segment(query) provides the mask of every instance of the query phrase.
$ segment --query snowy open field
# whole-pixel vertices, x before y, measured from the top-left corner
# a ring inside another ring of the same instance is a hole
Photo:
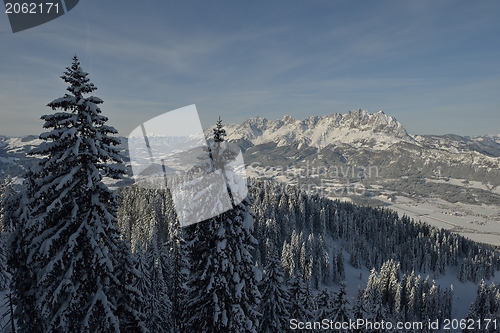
[[[401,215],[406,215],[410,217],[440,228],[449,229],[475,241],[500,246],[500,207],[483,205],[474,205],[458,203],[454,204],[435,198],[427,199],[425,198],[416,200],[402,196],[395,196],[396,200],[393,202],[383,195],[375,197],[375,198],[386,203],[389,208],[394,210]]]
[[[384,185],[371,184],[365,191],[374,190],[380,194],[372,197],[398,213],[429,224],[436,227],[451,230],[475,241],[500,246],[500,207],[492,205],[477,205],[461,203],[451,203],[442,199],[432,197],[428,198],[422,197],[409,197],[392,194],[395,192],[383,191]],[[270,179],[295,186],[299,183],[294,176],[294,171],[301,172],[291,168],[283,173],[283,169],[269,167],[265,168],[258,166],[247,166],[247,176]],[[343,201],[352,201],[351,197],[334,194],[339,193],[346,183],[343,179],[322,179],[309,189],[311,193],[315,193]],[[496,188],[474,181],[464,184],[465,179],[451,179],[447,181],[438,179],[426,179],[427,182],[448,184],[485,190],[500,194],[500,188]],[[349,187],[351,194],[356,194],[356,183],[351,183]],[[307,185],[301,184],[302,189],[307,189]],[[315,178],[313,173],[309,178]]]
[[[434,179],[426,178],[424,179],[428,182],[439,183],[445,184],[446,183],[459,186],[464,186],[464,185],[466,181],[469,182],[465,186],[469,188],[473,188],[485,190],[488,190],[494,193],[499,194],[500,194],[500,187],[492,187],[490,184],[486,185],[480,182],[476,181],[468,181],[465,179],[454,179],[452,178],[448,180],[438,179]]]

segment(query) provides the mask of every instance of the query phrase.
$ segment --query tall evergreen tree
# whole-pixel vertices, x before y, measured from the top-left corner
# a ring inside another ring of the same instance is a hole
[[[0,184],[0,211],[1,221],[0,230],[3,232],[10,232],[14,229],[13,224],[18,219],[17,214],[20,199],[21,195],[14,187],[12,179],[7,178],[4,182]]]
[[[11,225],[13,219],[15,215],[16,206],[18,205],[19,194],[13,189],[12,179],[6,179],[0,186],[0,291],[8,289],[10,281],[10,274],[8,271],[7,258],[8,260],[8,240],[9,234],[12,228]]]
[[[304,280],[303,274],[300,271],[297,275],[293,276],[289,279],[288,284],[290,292],[290,312],[291,318],[295,318],[302,321],[306,321],[313,320],[316,309],[309,284]]]
[[[321,322],[324,318],[333,319],[333,302],[334,296],[332,292],[326,288],[324,288],[316,294],[315,299],[316,310],[315,313],[315,321]]]
[[[488,332],[498,332],[498,321],[500,318],[499,292],[493,283],[489,288],[482,279],[477,289],[477,295],[475,301],[470,306],[466,319],[483,323],[480,328],[476,324],[472,329],[467,327],[462,330],[462,332],[481,332],[479,333]],[[487,325],[485,319],[492,322]],[[496,322],[492,321],[496,320]]]
[[[124,172],[117,146],[120,142],[114,135],[118,133],[113,127],[106,125],[108,118],[102,115],[99,106],[103,101],[95,96],[83,97],[97,89],[90,81],[75,55],[71,67],[67,67],[62,79],[69,84],[68,93],[48,104],[49,108],[62,110],[42,117],[45,128],[50,130],[40,135],[43,142],[30,153],[41,158],[39,164],[26,175],[27,185],[26,211],[20,215],[13,237],[13,253],[11,263],[16,272],[13,278],[14,295],[16,306],[16,318],[21,332],[119,332],[123,308],[118,307],[118,299],[122,293],[116,291],[123,288],[117,273],[121,258],[117,255],[123,248],[116,223],[117,195],[102,182],[103,177],[119,178]]]
[[[225,130],[223,127],[221,118],[219,116],[219,120],[218,118],[215,128],[213,130],[214,138],[214,142],[217,143],[224,142],[224,137],[227,135]]]
[[[341,282],[339,291],[336,294],[333,300],[332,311],[332,319],[336,322],[347,322],[351,319],[350,312],[349,307],[348,309],[349,302],[346,296],[346,286],[344,282]],[[348,330],[343,329],[338,332],[347,332]]]
[[[143,250],[141,241],[138,241],[135,246],[135,250],[134,255],[136,259],[135,268],[138,274],[138,278],[134,282],[132,286],[140,292],[143,296],[145,302],[144,305],[140,311],[145,314],[147,318],[151,318],[150,307],[151,302],[150,302],[152,295],[151,274],[147,264],[144,250]]]
[[[194,225],[194,238],[191,242],[191,275],[188,284],[188,292],[187,309],[189,318],[187,323],[188,331],[207,332],[240,332],[257,333],[260,315],[257,309],[260,299],[260,294],[257,285],[261,278],[261,271],[254,265],[251,253],[257,243],[253,235],[253,217],[249,210],[251,202],[250,197],[246,197],[241,203],[235,204],[229,185],[227,190],[232,201],[232,209],[206,221]],[[221,170],[227,181],[224,165],[232,156],[232,152],[224,146],[222,122],[220,118],[214,134],[214,143],[211,149],[212,157],[217,170]]]
[[[42,319],[35,306],[36,302],[36,296],[32,289],[36,282],[34,270],[30,269],[26,264],[29,252],[27,238],[29,234],[34,228],[33,224],[27,225],[30,217],[29,196],[33,193],[34,179],[31,178],[32,172],[28,170],[26,174],[25,191],[20,193],[15,203],[18,208],[12,208],[11,213],[11,225],[13,230],[10,241],[11,247],[8,258],[8,264],[12,272],[11,289],[11,299],[13,304],[16,305],[13,315],[20,332],[34,332],[42,325]]]
[[[8,290],[10,281],[10,275],[8,271],[7,260],[8,253],[7,243],[7,239],[8,235],[5,233],[1,233],[0,236],[0,291]]]
[[[388,320],[389,317],[386,309],[383,304],[382,299],[382,295],[381,288],[377,273],[373,268],[368,279],[367,286],[364,292],[364,297],[366,305],[369,310],[366,319],[376,322],[380,322],[383,320]]]
[[[183,327],[184,323],[184,310],[186,299],[188,275],[189,264],[186,256],[187,248],[186,243],[183,237],[182,229],[180,228],[178,223],[171,224],[170,239],[164,247],[168,248],[168,256],[164,256],[162,257],[164,265],[168,263],[168,269],[165,269],[168,275],[168,279],[170,286],[170,290],[172,306],[172,325],[175,333],[184,331]]]
[[[146,322],[147,318],[144,310],[147,305],[144,293],[135,287],[136,282],[142,278],[136,267],[138,263],[136,257],[132,255],[129,246],[124,242],[118,242],[118,248],[119,250],[117,254],[118,263],[115,268],[119,283],[115,285],[111,291],[116,297],[117,310],[121,333],[131,333],[148,332]]]
[[[364,320],[368,312],[367,307],[364,296],[364,292],[363,289],[358,286],[358,288],[355,305],[354,304],[353,311],[353,319],[357,321],[358,320]],[[353,333],[365,333],[365,331],[363,327],[357,327],[354,331]]]
[[[169,332],[172,326],[171,313],[171,302],[168,293],[165,277],[164,267],[161,261],[160,252],[157,246],[156,236],[154,236],[149,245],[146,252],[146,263],[150,278],[151,287],[148,310],[149,319],[147,324],[150,332],[161,333],[165,333]]]
[[[264,276],[260,285],[262,297],[261,311],[262,315],[261,332],[270,333],[274,332],[278,333],[282,332],[286,332],[289,325],[290,315],[288,310],[290,306],[289,293],[284,280],[284,274],[279,256],[279,252],[276,251],[273,243],[270,239],[268,242],[267,264],[264,270]]]

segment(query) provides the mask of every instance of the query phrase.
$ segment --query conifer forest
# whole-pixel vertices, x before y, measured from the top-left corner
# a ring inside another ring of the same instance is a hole
[[[238,204],[233,199],[231,209],[199,223],[181,227],[169,188],[148,188],[129,183],[115,188],[105,181],[128,178],[120,135],[105,114],[103,100],[93,95],[97,89],[75,56],[60,78],[67,84],[66,93],[46,105],[51,112],[41,117],[41,143],[29,152],[34,164],[25,168],[22,184],[6,178],[1,187],[2,232],[0,242],[1,331],[23,333],[81,332],[146,333],[266,333],[297,332],[500,332],[500,312],[500,252],[493,246],[472,241],[450,230],[440,229],[389,209],[336,200],[273,180],[248,178],[248,195]],[[210,156],[215,159],[226,136],[220,117],[208,140]]]

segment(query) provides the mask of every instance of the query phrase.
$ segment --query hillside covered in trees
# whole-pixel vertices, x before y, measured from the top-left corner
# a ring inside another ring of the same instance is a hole
[[[257,242],[252,253],[257,266],[263,270],[262,293],[261,311],[264,323],[281,323],[281,327],[289,327],[289,318],[301,318],[313,321],[335,317],[335,311],[346,311],[348,318],[363,318],[391,320],[418,321],[452,318],[453,294],[461,294],[460,285],[441,286],[434,280],[452,275],[458,283],[479,282],[493,278],[500,268],[500,258],[495,250],[445,230],[440,230],[398,215],[388,210],[359,206],[309,195],[286,185],[269,181],[251,181],[250,192],[253,199],[254,232]],[[189,261],[190,247],[196,247],[192,230],[175,228],[176,221],[168,191],[149,190],[133,186],[121,190],[120,194],[122,199],[119,212],[120,227],[131,244],[148,244],[155,248],[164,247],[163,253],[176,253],[176,260],[183,254],[188,255],[184,262]],[[358,280],[355,285],[363,285],[350,300],[345,295],[346,281],[346,271],[364,268],[370,270],[369,276]],[[492,304],[490,315],[498,315],[498,298]],[[489,287],[492,299],[498,296],[498,289],[494,284]],[[179,232],[183,235],[184,242],[178,242]],[[278,329],[270,325],[269,331]],[[269,315],[273,320],[264,320]],[[341,303],[345,309],[337,308]],[[344,294],[343,298],[334,300]]]
[[[118,149],[117,133],[100,110],[101,98],[82,96],[96,90],[76,58],[61,78],[69,84],[68,93],[48,104],[56,113],[43,116],[45,132],[39,136],[43,143],[30,152],[39,161],[27,172],[22,187],[6,182],[2,187],[2,234],[0,240],[0,288],[5,296],[2,323],[4,332],[243,332],[247,333],[331,330],[349,332],[428,332],[446,329],[446,322],[461,315],[467,325],[449,323],[448,330],[458,328],[467,331],[495,332],[500,321],[500,288],[492,282],[500,267],[500,255],[496,250],[445,230],[440,230],[385,209],[365,207],[308,194],[295,187],[268,181],[249,180],[249,195],[241,202],[232,201],[230,210],[207,220],[181,228],[169,189],[146,188],[134,185],[112,190],[102,180],[106,177],[118,179],[124,172]],[[214,166],[222,154],[225,133],[220,120],[208,148]],[[336,325],[355,321],[364,325]],[[411,324],[397,328],[395,323]],[[229,197],[234,198],[226,182]],[[437,328],[428,324],[439,321]]]

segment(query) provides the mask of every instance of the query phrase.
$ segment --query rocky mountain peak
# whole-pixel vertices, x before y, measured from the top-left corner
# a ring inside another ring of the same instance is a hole
[[[290,115],[286,115],[281,119],[284,124],[287,125],[295,123],[296,120],[291,116]]]
[[[270,121],[265,118],[257,117],[249,119],[240,125],[227,125],[228,140],[244,140],[251,141],[253,145],[273,142],[280,146],[295,143],[305,144],[316,147],[321,147],[331,144],[348,144],[356,146],[369,144],[379,149],[400,141],[414,142],[414,140],[397,120],[381,111],[372,114],[365,110],[359,109],[343,114],[335,113],[323,116],[312,116],[302,120],[297,120],[289,115],[285,115],[281,119]]]

